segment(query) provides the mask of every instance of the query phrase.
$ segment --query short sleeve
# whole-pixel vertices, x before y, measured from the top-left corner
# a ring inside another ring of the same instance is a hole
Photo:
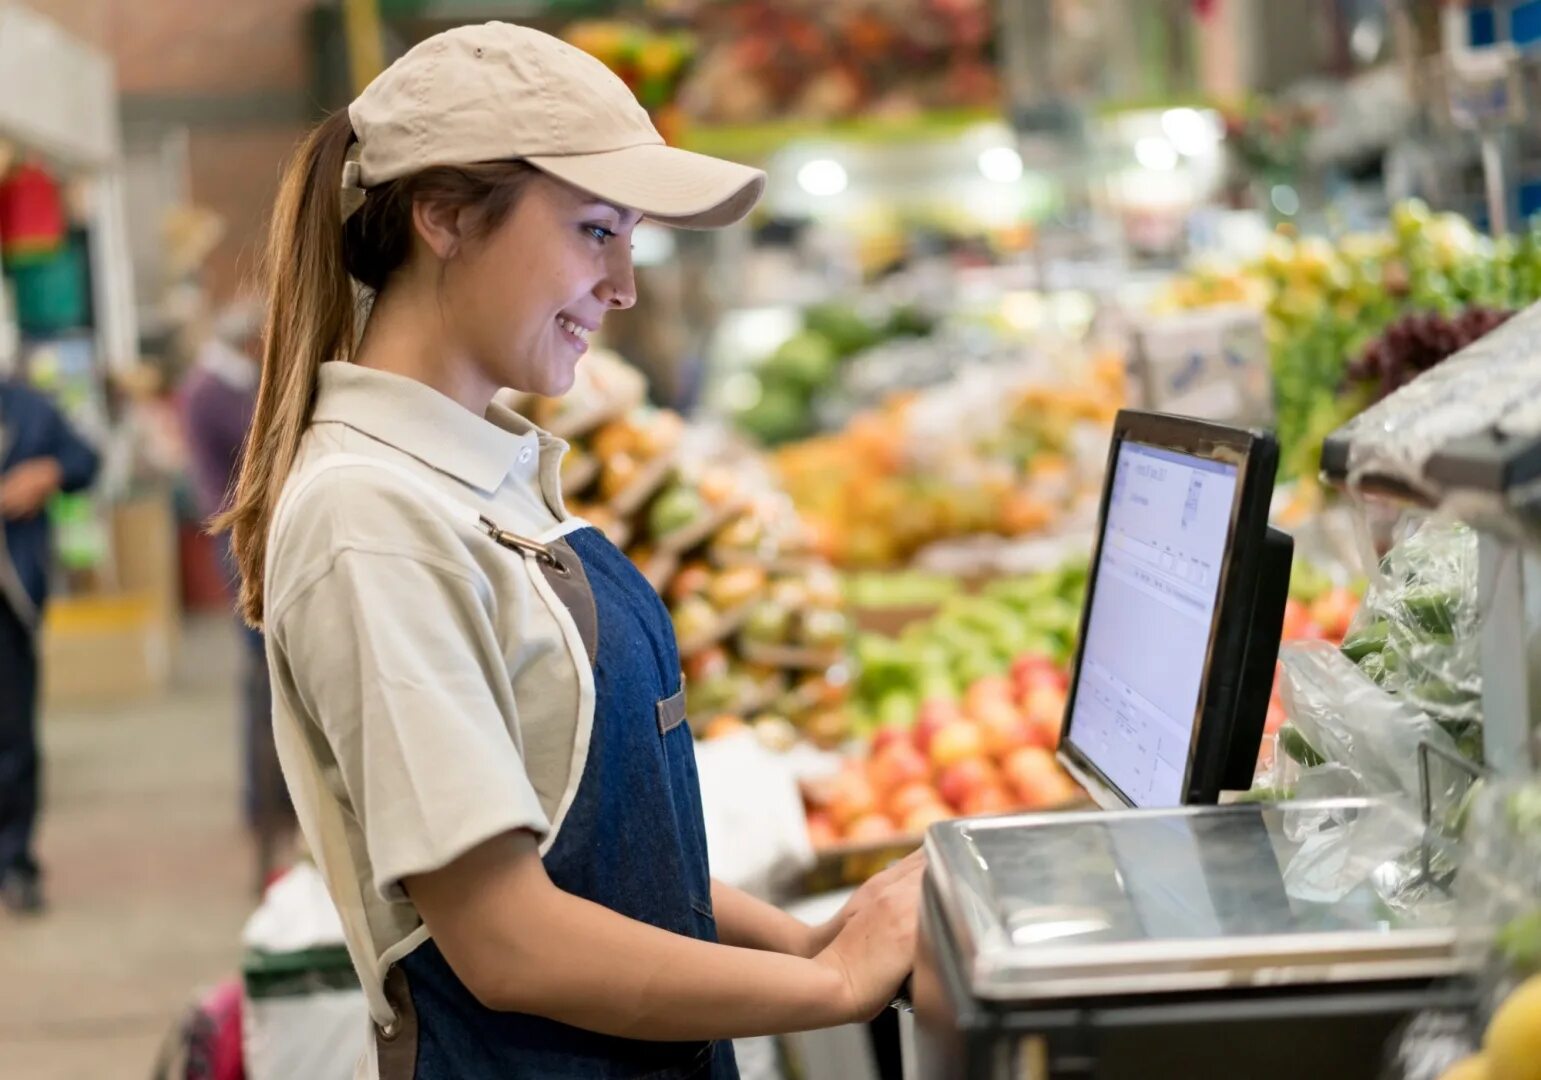
[[[400,900],[402,878],[439,869],[482,842],[508,830],[526,829],[542,834],[550,828],[514,740],[517,718],[506,666],[482,585],[467,572],[398,552],[349,547],[336,554],[326,570],[284,606],[270,632],[297,696],[324,731],[364,837],[375,887],[386,901]]]

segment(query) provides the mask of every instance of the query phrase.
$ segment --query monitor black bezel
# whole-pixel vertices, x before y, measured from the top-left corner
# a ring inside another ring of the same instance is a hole
[[[1205,659],[1204,678],[1194,719],[1199,731],[1191,741],[1181,797],[1184,805],[1216,804],[1221,790],[1231,738],[1231,728],[1242,687],[1246,650],[1254,619],[1255,585],[1261,566],[1278,457],[1277,440],[1265,431],[1229,427],[1198,419],[1134,410],[1122,410],[1115,420],[1067,700],[1060,733],[1060,752],[1077,768],[1113,792],[1125,805],[1136,805],[1072,740],[1072,725],[1081,676],[1082,654],[1094,601],[1109,503],[1120,450],[1126,441],[1237,466],[1237,486],[1217,597],[1217,613]]]

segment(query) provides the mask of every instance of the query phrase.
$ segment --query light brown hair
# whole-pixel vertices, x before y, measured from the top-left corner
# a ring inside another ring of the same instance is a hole
[[[369,294],[380,292],[413,251],[413,205],[420,201],[474,210],[472,240],[496,228],[507,217],[534,168],[522,162],[496,162],[464,166],[438,166],[370,188],[362,206],[343,223],[340,186],[349,149],[356,140],[345,109],[337,111],[311,131],[287,166],[274,205],[263,268],[268,298],[259,391],[228,508],[210,522],[213,533],[229,530],[240,583],[238,609],[249,624],[261,627],[264,603],[264,574],[270,520],[310,422],[321,364],[352,359]]]

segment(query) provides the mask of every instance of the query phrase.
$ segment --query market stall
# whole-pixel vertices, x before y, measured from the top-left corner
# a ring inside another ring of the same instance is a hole
[[[96,700],[152,692],[166,685],[178,608],[172,514],[165,492],[133,488],[129,481],[131,449],[116,416],[110,382],[137,363],[139,347],[132,262],[127,229],[117,94],[111,60],[26,7],[0,5],[0,242],[6,273],[0,285],[0,369],[10,370],[53,399],[73,426],[102,452],[107,466],[93,492],[54,498],[49,510],[55,524],[62,590],[43,629],[45,696],[50,700]]]

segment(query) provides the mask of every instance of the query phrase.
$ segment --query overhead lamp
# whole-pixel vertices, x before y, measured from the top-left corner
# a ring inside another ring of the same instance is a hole
[[[1004,146],[997,146],[986,149],[979,155],[978,162],[979,170],[986,179],[998,183],[1012,183],[1020,179],[1023,173],[1023,161],[1018,151],[1013,148]]]
[[[1173,171],[1178,166],[1178,152],[1169,139],[1159,136],[1147,136],[1141,138],[1136,142],[1134,150],[1136,159],[1143,168],[1155,172]]]
[[[1162,130],[1173,147],[1181,156],[1198,157],[1209,154],[1219,142],[1220,134],[1212,117],[1194,108],[1183,107],[1170,109],[1163,113],[1161,121]]]
[[[829,197],[837,195],[846,190],[849,180],[846,170],[839,162],[832,159],[816,159],[806,163],[798,170],[797,181],[799,185],[807,194],[817,197]]]

